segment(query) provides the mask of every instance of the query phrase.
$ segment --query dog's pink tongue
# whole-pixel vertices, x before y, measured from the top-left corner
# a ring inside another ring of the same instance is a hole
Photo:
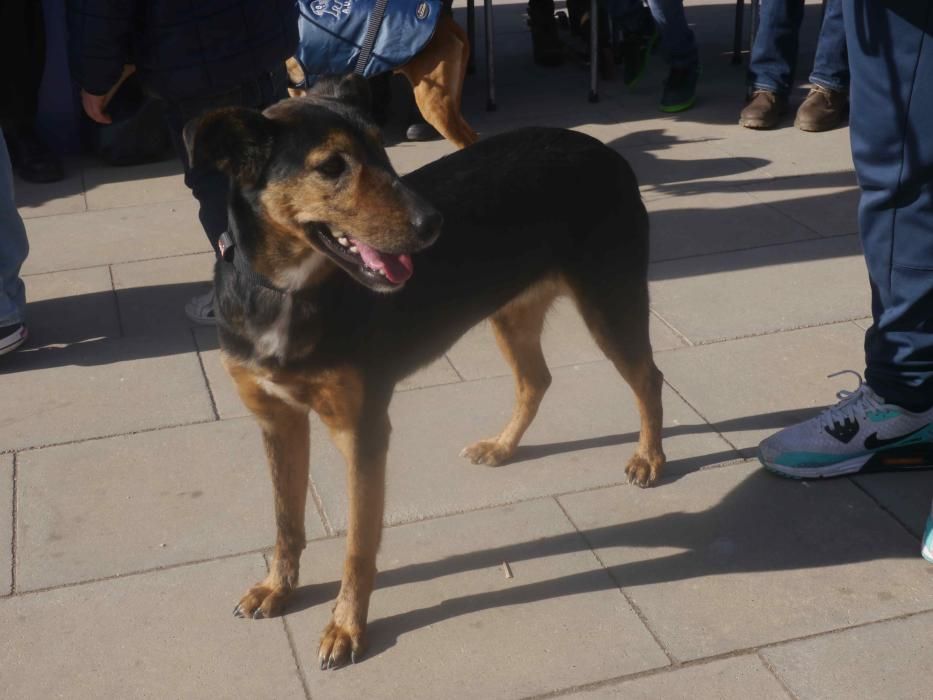
[[[396,284],[403,282],[410,278],[413,273],[413,263],[410,256],[406,254],[390,254],[380,252],[355,239],[351,239],[352,243],[357,249],[365,264],[375,270],[382,270],[389,281]]]

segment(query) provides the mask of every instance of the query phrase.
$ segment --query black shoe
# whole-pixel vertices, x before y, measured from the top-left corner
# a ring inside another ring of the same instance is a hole
[[[40,183],[47,183],[59,181],[65,178],[61,159],[43,143],[33,129],[20,129],[15,131],[4,132],[13,168],[20,178],[29,182]]]
[[[15,350],[24,343],[28,336],[28,331],[23,322],[11,325],[0,327],[0,356],[9,353]]]
[[[698,66],[687,68],[672,68],[664,84],[660,106],[661,111],[669,113],[682,112],[692,107],[696,101],[696,89],[700,71]]]
[[[406,131],[406,139],[410,141],[426,141],[439,139],[440,135],[434,127],[424,121],[411,123]]]

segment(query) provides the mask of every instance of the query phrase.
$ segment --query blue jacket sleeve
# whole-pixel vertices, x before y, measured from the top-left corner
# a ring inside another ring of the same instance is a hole
[[[124,64],[132,61],[132,42],[137,13],[138,0],[66,0],[69,58],[72,76],[81,87],[91,94],[104,94],[119,80]]]

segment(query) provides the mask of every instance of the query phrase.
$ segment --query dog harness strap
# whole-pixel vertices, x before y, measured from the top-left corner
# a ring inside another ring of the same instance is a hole
[[[361,49],[354,68],[354,74],[363,75],[367,64],[372,54],[378,32],[383,20],[388,2],[388,0],[376,0],[368,23],[365,37],[361,45]]]

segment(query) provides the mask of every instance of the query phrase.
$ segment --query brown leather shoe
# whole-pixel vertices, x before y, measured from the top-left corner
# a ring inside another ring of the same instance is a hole
[[[841,125],[847,117],[849,104],[847,93],[835,91],[819,86],[814,86],[798,109],[795,120],[795,125],[798,129],[809,132],[820,132],[833,129]]]
[[[750,101],[742,111],[739,120],[739,124],[744,127],[754,129],[770,129],[775,127],[786,112],[787,106],[786,98],[768,90],[758,89],[753,92]]]

